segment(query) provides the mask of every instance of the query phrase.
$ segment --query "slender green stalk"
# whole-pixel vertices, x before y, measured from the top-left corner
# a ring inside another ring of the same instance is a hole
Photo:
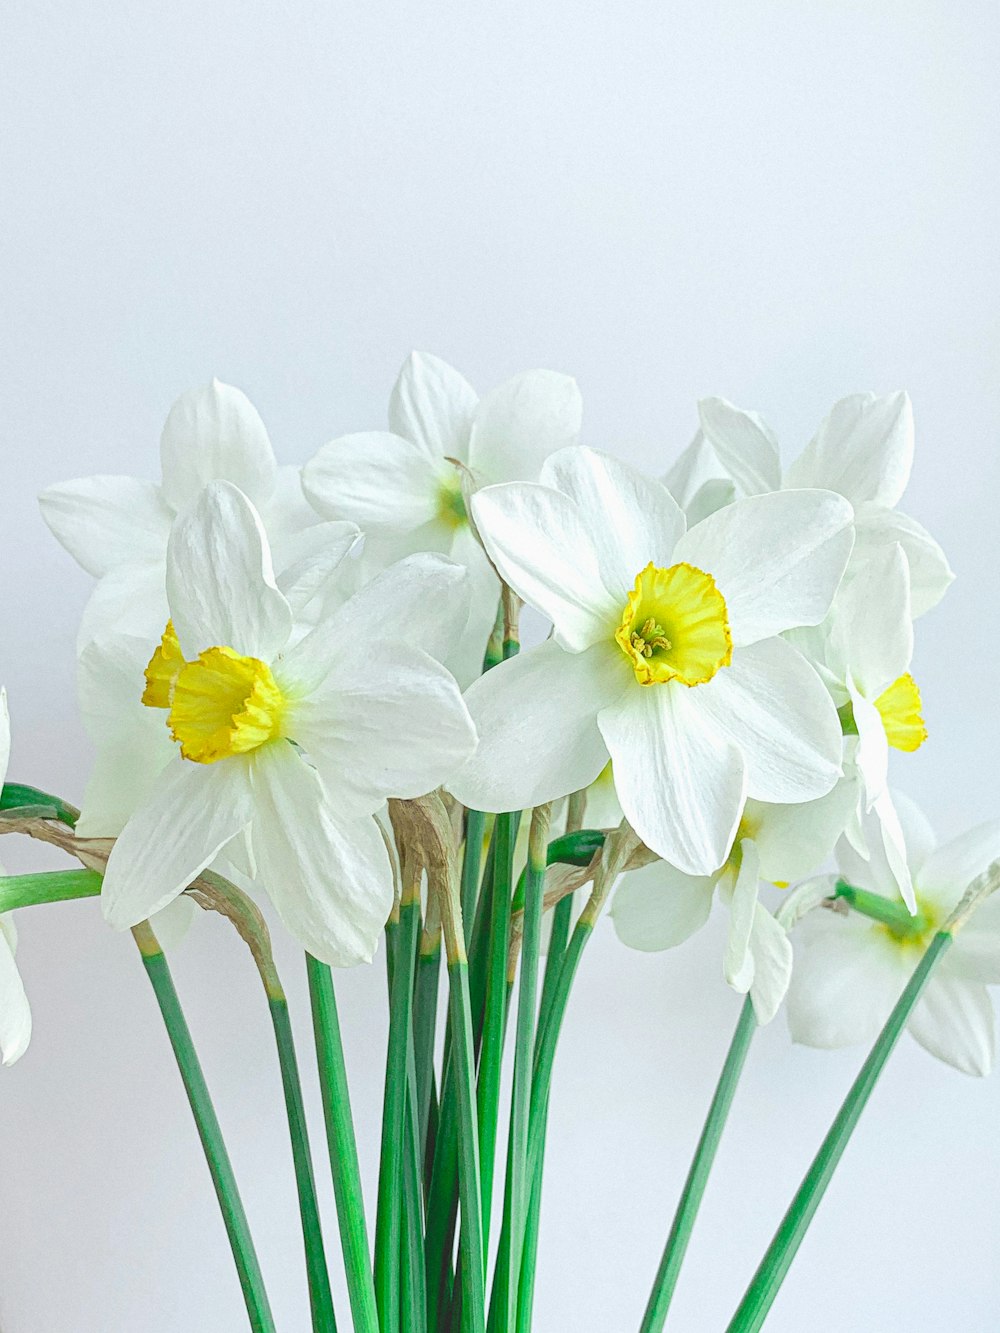
[[[80,812],[59,797],[23,784],[7,783],[0,790],[0,812],[8,812],[20,818],[54,818],[74,829]]]
[[[421,934],[416,966],[416,976],[413,1006],[413,1045],[415,1061],[416,1093],[421,1163],[426,1159],[434,1080],[434,1051],[439,991],[441,950],[441,931],[438,925],[430,930],[426,925]]]
[[[322,1233],[303,1097],[287,1002],[283,995],[279,997],[268,997],[280,1065],[292,1150],[305,1250],[313,1333],[336,1333],[336,1323]]]
[[[911,914],[903,903],[894,901],[879,894],[849,885],[843,881],[838,881],[833,897],[841,900],[857,912],[888,926],[893,933],[901,938],[924,935],[929,927],[925,916]]]
[[[756,1026],[752,1002],[748,996],[744,1001],[737,1024],[681,1196],[642,1322],[640,1333],[659,1333],[663,1328],[699,1208]]]
[[[481,1224],[480,1170],[471,1012],[468,984],[468,963],[463,957],[449,959],[449,1013],[453,1036],[452,1049],[455,1078],[455,1096],[458,1121],[458,1179],[461,1210],[461,1253],[463,1328],[467,1324],[472,1333],[485,1333],[485,1286],[483,1234]]]
[[[727,1333],[754,1333],[761,1328],[870,1096],[936,964],[952,942],[952,934],[940,930],[935,935],[891,1013],[833,1123],[776,1233],[728,1328]]]
[[[142,923],[132,929],[167,1030],[209,1168],[234,1258],[252,1333],[274,1333],[275,1327],[255,1249],[231,1164],[219,1124],[196,1052],[165,957],[148,923]]]
[[[85,869],[38,873],[0,877],[0,914],[24,907],[99,896],[104,878],[97,872]]]
[[[400,1319],[403,1333],[427,1333],[425,1266],[423,1232],[423,1203],[421,1189],[421,1142],[417,1103],[417,1076],[412,1042],[407,1051],[407,1076],[403,1166],[402,1217],[403,1221],[400,1259],[401,1279]]]
[[[473,922],[479,884],[486,816],[480,811],[470,809],[466,811],[465,832],[461,879],[461,895],[463,920]]]
[[[327,965],[307,954],[306,958],[316,1047],[331,1168],[336,1199],[343,1254],[355,1333],[379,1333],[378,1317],[370,1261],[362,1190],[345,1063],[331,972]]]
[[[511,1106],[509,1166],[505,1192],[509,1195],[511,1238],[508,1255],[507,1325],[511,1329],[516,1321],[517,1296],[525,1228],[533,1179],[528,1169],[527,1148],[536,1021],[537,985],[550,807],[541,805],[532,812],[528,852],[517,1018],[516,1022],[514,1075]]]
[[[411,1046],[412,1002],[417,941],[420,922],[420,869],[415,874],[415,894],[411,882],[401,904],[393,973],[383,1110],[380,1165],[375,1237],[374,1279],[381,1333],[396,1333],[399,1327],[399,1271],[401,1236],[404,1139],[407,1084],[407,1056]]]

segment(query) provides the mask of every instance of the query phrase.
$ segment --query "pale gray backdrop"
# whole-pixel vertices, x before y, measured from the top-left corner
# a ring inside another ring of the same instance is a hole
[[[918,463],[905,506],[940,536],[960,577],[943,606],[920,624],[915,670],[924,691],[931,740],[896,772],[946,835],[1000,811],[997,612],[1000,275],[997,240],[1000,20],[994,3],[648,3],[529,0],[514,4],[179,0],[169,3],[6,3],[0,16],[0,451],[2,474],[0,662],[15,728],[12,776],[78,797],[90,758],[74,704],[73,634],[90,582],[46,534],[33,498],[50,481],[107,470],[156,476],[158,428],[174,396],[215,374],[244,388],[263,413],[282,461],[300,461],[333,434],[380,424],[397,366],[414,345],[453,360],[481,387],[529,366],[557,367],[579,377],[586,406],[585,439],[659,472],[692,434],[696,397],[714,392],[764,412],[794,453],[834,399],[853,390],[910,388],[918,426]],[[132,941],[105,930],[93,903],[23,914],[21,959],[36,1018],[30,1053],[0,1080],[0,1323],[5,1333],[239,1333],[244,1321],[226,1244],[180,1085]],[[671,956],[630,955],[604,925],[586,961],[560,1055],[551,1129],[536,1325],[540,1332],[626,1333],[635,1328],[739,1001],[721,985],[718,929]],[[1000,1321],[1000,1081],[969,1081],[906,1041],[890,1065],[768,1324],[777,1333],[995,1329]],[[679,1289],[672,1325],[680,1333],[721,1331],[863,1055],[792,1049],[782,1018],[756,1041]],[[243,951],[220,922],[202,919],[174,966],[231,1145],[282,1333],[307,1328],[291,1169],[266,1009]],[[341,977],[340,990],[367,1189],[375,1183],[385,1009],[382,964]],[[303,1052],[309,1056],[303,975],[295,948],[278,940]],[[32,848],[3,847],[11,867],[57,865]]]

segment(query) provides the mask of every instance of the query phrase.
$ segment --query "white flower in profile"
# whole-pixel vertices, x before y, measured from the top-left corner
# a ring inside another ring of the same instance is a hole
[[[1000,857],[1000,820],[989,821],[937,848],[927,821],[915,806],[897,793],[894,798],[903,824],[918,915],[911,930],[904,934],[854,911],[813,910],[804,915],[795,930],[796,965],[788,997],[787,1014],[793,1040],[812,1046],[833,1048],[874,1040],[937,929],[943,925],[971,882]],[[908,1022],[908,1031],[932,1054],[965,1073],[983,1075],[991,1070],[994,1048],[994,1010],[987,986],[1000,983],[1000,897],[994,895],[979,907],[954,937],[954,942],[938,964]],[[867,861],[842,841],[836,853],[842,881],[899,903],[894,877],[880,852]],[[837,877],[829,877],[828,888],[832,894]]]
[[[389,401],[389,431],[367,431],[340,437],[323,446],[303,470],[303,489],[318,513],[325,518],[353,521],[366,533],[366,562],[372,571],[410,551],[426,550],[444,552],[467,567],[473,578],[473,617],[455,673],[465,684],[479,674],[485,645],[495,618],[500,587],[470,528],[465,499],[466,488],[514,480],[535,481],[547,455],[578,440],[583,405],[574,379],[545,369],[521,373],[480,397],[460,373],[436,357],[414,351],[403,366]]]
[[[144,635],[161,629],[167,613],[164,579],[167,543],[173,519],[192,504],[209,481],[226,479],[238,486],[257,508],[268,532],[279,586],[298,609],[313,595],[325,575],[359,535],[353,525],[321,525],[302,495],[298,468],[278,467],[264,423],[244,393],[214,379],[208,386],[185,393],[171,407],[160,439],[161,483],[125,476],[93,476],[51,486],[39,496],[42,515],[54,535],[80,565],[99,580],[85,610],[79,638],[81,648],[106,630]]]
[[[879,396],[872,393],[852,394],[836,403],[803,453],[782,473],[776,436],[757,413],[745,411],[722,398],[707,398],[698,403],[700,427],[694,439],[667,474],[666,483],[693,522],[738,497],[764,493],[782,488],[817,488],[835,491],[849,500],[855,509],[856,542],[845,580],[863,575],[869,558],[897,542],[903,549],[910,571],[913,613],[917,618],[938,603],[954,577],[942,549],[919,523],[896,509],[910,478],[914,453],[913,409],[908,395],[901,391]]]
[[[687,876],[662,860],[623,875],[612,902],[611,913],[619,939],[636,950],[656,952],[676,947],[700,929],[708,919],[716,889],[727,906],[729,915],[724,961],[724,978],[735,991],[750,994],[759,1024],[770,1023],[785,996],[792,973],[792,950],[786,932],[757,896],[761,879],[784,887],[814,873],[830,855],[857,800],[853,782],[842,779],[827,796],[801,804],[773,805],[748,800],[726,863],[713,876]]]
[[[794,625],[819,623],[828,612],[852,545],[851,508],[841,497],[822,491],[787,492],[739,501],[685,532],[685,517],[665,488],[616,460],[585,448],[569,448],[546,460],[539,484],[514,483],[484,489],[471,501],[476,525],[499,572],[519,596],[553,622],[554,637],[489,671],[465,695],[481,738],[479,750],[449,785],[455,797],[472,808],[497,811],[527,808],[587,787],[612,759],[615,788],[626,818],[648,847],[688,874],[711,874],[725,861],[747,797],[780,803],[815,799],[831,790],[841,772],[842,732],[829,694],[806,659],[777,635]]]
[[[30,1041],[32,1024],[30,1007],[15,960],[17,936],[12,914],[0,915],[0,1062],[5,1066],[14,1064],[24,1053]],[[6,692],[0,687],[0,789],[5,781],[10,751],[10,728]]]
[[[475,746],[475,733],[453,678],[413,641],[437,620],[450,624],[462,592],[410,563],[358,595],[302,639],[290,643],[293,612],[274,582],[265,532],[251,502],[230,482],[213,482],[173,527],[168,544],[166,579],[171,619],[147,667],[142,704],[158,713],[174,742],[174,755],[151,782],[145,798],[127,821],[109,857],[102,898],[106,917],[118,928],[130,927],[172,901],[222,851],[238,840],[248,870],[265,887],[286,927],[316,957],[342,967],[371,958],[392,904],[392,874],[375,815],[389,796],[414,797],[436,788],[464,762]],[[88,811],[83,830],[95,834],[101,821]]]

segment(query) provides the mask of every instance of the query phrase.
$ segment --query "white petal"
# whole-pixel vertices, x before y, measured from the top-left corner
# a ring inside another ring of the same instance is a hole
[[[404,363],[390,397],[389,412],[390,430],[396,435],[417,443],[427,455],[437,458],[449,456],[468,463],[469,436],[478,401],[477,393],[461,374],[441,359],[415,350]]]
[[[458,599],[446,608],[454,614],[453,631],[449,631],[447,644],[443,638],[430,653],[446,665],[464,691],[482,673],[485,654],[497,617],[501,587],[494,568],[469,528],[456,533],[451,556],[465,568],[467,578],[463,586],[463,597],[469,602],[466,621],[460,625],[457,618],[463,609],[463,599]],[[435,608],[443,612],[445,607]]]
[[[383,840],[373,819],[341,820],[324,788],[319,775],[290,747],[263,746],[253,757],[254,806],[253,841],[258,867],[258,880],[269,894],[287,930],[315,957],[334,966],[350,966],[371,960],[393,903],[392,871]]]
[[[867,808],[871,808],[877,798],[886,788],[888,772],[888,742],[881,716],[874,703],[869,701],[855,686],[852,680],[848,678],[848,686],[858,738],[855,754],[855,762],[864,782]]]
[[[455,470],[421,443],[386,432],[363,432],[338,438],[323,446],[303,468],[302,485],[308,500],[322,517],[356,522],[366,533],[407,533],[437,518],[441,488]]]
[[[162,774],[147,800],[137,809],[111,851],[103,884],[102,903],[105,917],[117,930],[131,927],[162,908],[185,889],[251,819],[253,806],[246,765],[242,759],[229,759],[205,766],[177,758]]]
[[[691,443],[685,448],[665,475],[663,481],[680,506],[686,510],[703,487],[718,481],[729,481],[728,474],[700,428]]]
[[[777,439],[757,413],[741,410],[723,398],[707,398],[699,401],[698,408],[701,429],[724,467],[746,496],[778,490],[782,482]]]
[[[524,809],[565,796],[589,785],[608,764],[608,751],[597,725],[597,713],[629,687],[632,678],[626,661],[615,645],[602,643],[581,654],[568,652],[550,639],[497,666],[474,683],[464,696],[481,740],[474,756],[448,786],[459,801],[472,808],[495,812]]]
[[[280,670],[281,678],[294,681],[300,692],[308,693],[320,686],[340,659],[353,661],[367,645],[389,639],[404,647],[417,648],[439,661],[453,651],[469,620],[469,574],[462,565],[433,553],[426,552],[404,558],[377,575],[284,655]]]
[[[290,606],[275,584],[268,544],[260,518],[246,496],[230,482],[220,481],[206,485],[195,505],[175,522],[168,548],[166,585],[173,623],[186,659],[214,646],[228,646],[238,653],[270,661],[288,640],[292,621]]]
[[[615,929],[622,942],[633,949],[650,952],[669,949],[681,944],[704,925],[710,914],[715,884],[714,877],[689,877],[663,861],[657,861],[623,876],[615,892],[610,911]]]
[[[294,465],[280,465],[277,470],[274,489],[270,496],[258,509],[272,545],[276,546],[287,538],[291,538],[318,522],[316,511],[304,496],[302,485],[302,469]]]
[[[143,731],[139,729],[113,737],[99,749],[90,772],[81,805],[81,813],[76,825],[78,834],[84,838],[116,837],[139,807],[154,794],[160,775],[175,757],[177,748],[167,730],[164,713],[157,710],[146,710],[150,715],[150,725]]]
[[[804,452],[788,470],[785,483],[788,487],[819,487],[837,491],[853,503],[873,502],[891,509],[898,502],[908,482],[913,459],[914,443],[912,406],[907,393],[901,391],[878,397],[871,393],[856,394],[842,399],[835,405]]]
[[[759,876],[759,858],[754,843],[749,839],[742,839],[740,845],[740,866],[729,896],[729,923],[724,959],[724,973],[727,983],[735,990],[746,994],[754,979],[754,959],[750,945],[757,905]]]
[[[824,490],[761,495],[739,500],[692,527],[678,543],[673,559],[686,561],[714,576],[726,601],[734,644],[748,644],[796,626],[818,624],[827,614],[849,558],[853,543],[852,510],[842,498]]]
[[[444,667],[419,650],[389,638],[355,642],[352,654],[342,654],[320,688],[290,705],[287,723],[288,733],[319,769],[339,815],[348,819],[373,814],[389,796],[407,799],[431,792],[456,774],[475,749],[476,733],[455,681]],[[282,686],[287,678],[282,667],[277,675]]]
[[[934,1056],[967,1074],[983,1076],[991,1071],[994,1051],[994,1013],[992,1001],[984,985],[950,976],[939,969],[931,978],[924,993],[908,1021],[908,1030],[921,1045]]]
[[[995,894],[981,904],[956,935],[954,943],[942,964],[945,970],[966,978],[989,984],[1000,984],[1000,894]]]
[[[788,1022],[793,1041],[828,1049],[874,1040],[906,984],[911,969],[902,951],[878,932],[869,921],[853,913],[845,915],[820,908],[804,917],[796,932],[795,963],[787,999]]]
[[[42,492],[39,497],[42,516],[55,537],[87,572],[98,577],[119,566],[163,559],[172,516],[155,483],[124,476],[93,476],[56,485]]]
[[[617,702],[601,711],[597,721],[612,758],[616,788],[625,817],[646,845],[684,872],[695,875],[711,874],[725,861],[737,828],[746,793],[746,768],[739,750],[707,724],[694,699],[697,689],[670,682],[644,687],[633,683]]]
[[[922,892],[948,910],[954,907],[972,881],[1000,857],[1000,820],[991,820],[976,827],[947,842],[927,857],[920,871],[919,885]]]
[[[163,950],[170,950],[177,947],[186,936],[199,909],[190,895],[182,893],[165,907],[154,914],[150,920],[150,925],[157,940]]]
[[[541,474],[542,483],[566,494],[577,504],[595,548],[603,584],[623,605],[639,574],[651,561],[656,567],[670,567],[674,548],[685,529],[684,514],[664,486],[610,455],[581,447],[561,451],[547,460]]]
[[[913,635],[907,562],[901,547],[896,543],[874,555],[868,568],[843,588],[837,599],[831,619],[830,645],[831,663],[842,677],[849,671],[858,689],[872,701],[909,669],[913,651]]]
[[[955,577],[940,546],[921,525],[909,516],[880,506],[865,504],[856,508],[856,543],[846,578],[851,579],[864,570],[867,560],[879,550],[896,543],[902,547],[909,567],[912,616],[920,617],[939,602]]]
[[[537,484],[514,483],[480,490],[471,500],[474,519],[487,551],[503,579],[529,604],[553,622],[558,639],[565,647],[579,651],[604,638],[611,639],[623,612],[622,598],[614,596],[602,581],[595,542],[592,537],[594,515],[585,514],[567,495]]]
[[[13,923],[7,918],[0,917],[0,1062],[5,1066],[11,1065],[23,1055],[30,1041],[32,1023],[29,1003],[14,959],[13,942]]]
[[[126,634],[139,637],[150,643],[150,653],[159,640],[170,613],[167,599],[165,579],[165,559],[153,563],[120,566],[102,577],[96,585],[85,607],[77,638],[77,651],[82,651],[92,640],[114,634]]]
[[[751,936],[751,947],[754,963],[754,977],[749,991],[758,1025],[764,1025],[773,1020],[788,990],[792,976],[793,956],[791,943],[786,932],[765,907],[757,902]]]
[[[813,801],[787,804],[765,804],[748,801],[745,816],[755,828],[753,836],[761,858],[761,877],[771,882],[793,883],[814,873],[831,854],[846,825],[847,819],[858,798],[857,783],[850,779],[841,779],[827,795]]]
[[[551,453],[577,442],[582,418],[582,401],[577,384],[571,377],[546,370],[536,370],[517,375],[486,394],[478,406],[472,428],[469,449],[469,464],[475,476],[488,483],[537,480],[544,459]]]
[[[277,586],[288,602],[294,614],[298,615],[325,586],[330,577],[362,537],[356,524],[343,521],[330,521],[313,525],[285,538],[274,546],[273,558]]]
[[[736,500],[737,494],[734,483],[727,480],[718,479],[708,481],[701,486],[686,506],[685,510],[688,526],[693,526]]]
[[[165,501],[178,512],[194,501],[205,485],[214,480],[224,480],[234,483],[258,506],[271,496],[275,483],[276,463],[266,429],[257,411],[241,391],[214,379],[208,386],[187,392],[176,401],[169,412],[161,437],[162,490]]]
[[[791,645],[775,637],[734,651],[731,665],[718,671],[711,681],[692,690],[692,703],[722,735],[742,750],[747,768],[747,791],[754,799],[774,802],[805,801],[830,792],[841,773],[842,734],[835,707],[815,671]]]
[[[881,836],[881,849],[891,877],[900,896],[911,913],[916,913],[917,908],[907,854],[904,832],[889,789],[887,788],[876,798],[871,812],[877,820],[878,830]],[[870,846],[875,840],[871,835],[867,834]]]

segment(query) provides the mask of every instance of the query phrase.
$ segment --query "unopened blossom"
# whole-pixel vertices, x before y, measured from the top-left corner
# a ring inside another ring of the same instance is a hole
[[[464,684],[480,673],[485,646],[496,615],[499,585],[471,530],[466,505],[467,491],[490,484],[515,480],[535,481],[547,455],[578,440],[583,407],[575,380],[547,370],[528,371],[509,379],[481,398],[461,374],[439,358],[415,351],[403,366],[389,401],[389,431],[364,431],[340,437],[323,446],[303,470],[303,491],[323,518],[354,521],[366,534],[365,565],[372,573],[408,551],[441,551],[468,567],[472,581],[472,615],[459,660],[449,663]]]
[[[325,575],[358,539],[357,528],[347,524],[321,524],[302,495],[298,468],[278,467],[264,423],[245,394],[215,379],[209,385],[183,394],[170,408],[160,440],[161,481],[157,483],[129,476],[97,475],[50,486],[39,498],[42,514],[51,531],[78,563],[98,580],[84,614],[79,637],[80,648],[108,630],[145,635],[161,628],[168,612],[164,580],[167,543],[173,519],[193,504],[206,483],[219,479],[233,482],[246,494],[261,515],[270,540],[278,585],[297,611],[318,591]]]
[[[299,641],[292,640],[293,612],[274,580],[264,526],[250,501],[230,482],[213,482],[175,523],[168,544],[166,581],[171,618],[148,662],[141,701],[171,737],[173,755],[152,780],[145,798],[125,824],[109,858],[103,891],[104,913],[117,928],[129,927],[170,902],[223,850],[238,846],[247,869],[264,886],[288,930],[316,957],[341,966],[370,959],[392,904],[392,877],[383,837],[373,816],[390,796],[413,797],[438,787],[468,758],[476,735],[452,676],[412,641],[437,619],[451,620],[457,589],[407,562],[394,578],[359,594]],[[100,821],[85,811],[84,829],[95,835]]]
[[[941,547],[918,522],[896,509],[909,480],[914,454],[913,411],[905,391],[879,396],[871,393],[853,394],[836,403],[803,453],[783,473],[776,436],[758,414],[740,409],[723,398],[707,398],[698,403],[700,430],[666,476],[666,483],[693,520],[737,498],[784,488],[816,487],[835,491],[849,500],[855,509],[856,543],[845,579],[865,576],[868,559],[897,542],[905,553],[910,573],[913,614],[918,617],[937,604],[954,578]]]
[[[947,920],[971,882],[1000,858],[1000,819],[987,822],[938,847],[921,811],[896,793],[895,801],[904,829],[917,915],[912,927],[902,932],[856,912],[819,908],[804,915],[794,931],[796,964],[788,997],[788,1022],[794,1040],[808,1045],[831,1048],[872,1041],[877,1036],[933,936]],[[978,908],[955,935],[953,943],[937,965],[908,1022],[908,1031],[932,1054],[968,1074],[985,1075],[992,1066],[994,1050],[994,1008],[987,986],[1000,983],[1000,897],[994,895]],[[838,846],[839,877],[852,886],[899,903],[895,878],[880,851],[865,860],[845,841]],[[832,876],[825,883],[832,894],[838,877]]]
[[[784,998],[792,973],[792,950],[786,933],[758,896],[760,881],[786,886],[815,872],[831,853],[857,800],[851,781],[843,780],[827,795],[809,803],[777,805],[748,801],[726,862],[713,876],[688,876],[662,860],[623,875],[610,909],[619,939],[634,949],[655,952],[678,946],[707,922],[716,890],[727,907],[729,916],[723,968],[726,982],[737,992],[750,994],[759,1024],[770,1022]]]
[[[546,460],[539,484],[513,483],[481,490],[471,501],[476,524],[496,568],[518,595],[553,622],[553,637],[488,672],[466,692],[482,741],[475,755],[449,787],[464,805],[490,811],[528,808],[587,787],[611,759],[618,798],[627,820],[647,846],[688,874],[711,874],[726,860],[747,797],[779,803],[814,799],[831,790],[841,773],[841,732],[831,698],[809,663],[777,635],[794,625],[816,624],[826,616],[852,547],[851,508],[841,497],[818,490],[758,496],[730,505],[685,532],[685,517],[665,487],[604,454],[571,447]]]
[[[17,936],[12,914],[0,915],[0,1064],[11,1065],[23,1055],[30,1041],[32,1023],[30,1007],[15,960]],[[10,751],[10,729],[6,693],[0,688],[0,789],[5,781]]]

